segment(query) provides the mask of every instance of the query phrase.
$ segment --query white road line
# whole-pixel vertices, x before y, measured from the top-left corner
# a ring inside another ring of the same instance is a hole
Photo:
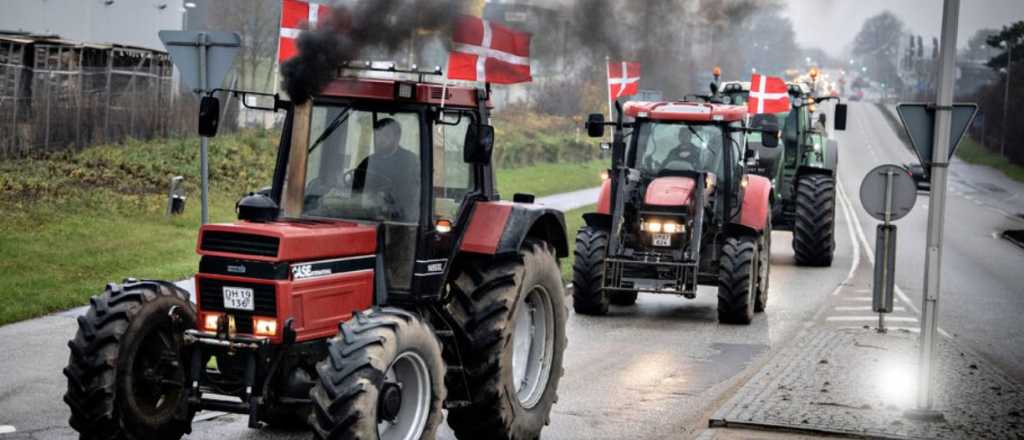
[[[830,316],[826,317],[826,321],[838,322],[859,321],[878,322],[878,315],[867,315],[865,316]],[[903,317],[885,316],[885,322],[918,322],[918,319],[913,317]]]
[[[8,434],[16,432],[16,428],[12,425],[0,425],[0,434]]]
[[[833,308],[836,311],[872,311],[872,306],[837,306]],[[894,312],[904,312],[906,309],[903,307],[898,306],[894,306],[893,309]]]
[[[865,254],[870,262],[874,264],[875,259],[871,248],[859,220],[853,222],[856,232],[865,248]],[[900,287],[895,284],[894,290],[898,298],[912,310],[914,314],[920,316],[920,311]],[[852,203],[848,197],[842,184],[837,181],[837,186],[840,202],[846,205],[849,212],[853,212]],[[948,338],[952,339],[952,336],[940,327],[937,332]]]
[[[904,331],[912,333],[919,333],[920,329],[916,327],[895,326],[891,326],[887,325],[885,329],[889,332],[900,331]],[[839,326],[835,328],[842,330],[859,330],[863,329],[863,326]]]
[[[869,302],[873,300],[873,298],[871,297],[843,297],[842,300],[849,301],[862,301]]]

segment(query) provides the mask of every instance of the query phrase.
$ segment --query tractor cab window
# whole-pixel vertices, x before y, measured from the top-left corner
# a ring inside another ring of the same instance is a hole
[[[723,164],[723,132],[721,127],[715,124],[678,122],[648,122],[641,123],[637,134],[635,159],[635,166],[644,172],[655,175],[663,170],[674,171],[709,171],[720,175]]]
[[[434,220],[446,219],[453,222],[457,219],[458,211],[466,195],[473,187],[472,165],[464,161],[464,144],[467,130],[474,120],[470,112],[446,111],[438,115],[438,120],[434,127],[433,148],[433,210]]]
[[[362,110],[342,105],[315,105],[312,109],[301,217],[331,218],[406,223],[418,223],[420,201],[420,114],[413,112],[383,112]]]

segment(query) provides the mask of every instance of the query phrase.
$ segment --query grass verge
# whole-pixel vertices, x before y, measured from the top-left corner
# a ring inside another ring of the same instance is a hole
[[[0,317],[0,325],[82,305],[108,282],[130,277],[177,280],[191,275],[197,267],[198,258],[194,251],[199,222],[199,196],[193,177],[198,167],[198,150],[193,139],[168,139],[152,141],[132,141],[120,146],[99,146],[78,152],[57,154],[44,158],[11,160],[0,163],[0,237]],[[243,193],[267,185],[273,169],[276,132],[249,132],[220,136],[210,142],[211,183],[210,216],[212,222],[229,222],[235,218],[234,203]],[[581,163],[545,164],[499,171],[496,176],[505,198],[510,198],[514,192],[530,192],[539,196],[596,186],[603,161]],[[187,175],[186,190],[189,196],[185,215],[171,218],[164,216],[166,183],[173,175]]]
[[[574,250],[576,233],[584,224],[582,215],[589,212],[594,212],[596,209],[596,204],[572,210],[565,212],[566,229],[570,248],[570,255],[561,261],[563,278],[567,284],[572,281],[572,267],[574,260]]]
[[[1024,182],[1024,166],[1015,164],[1004,158],[999,154],[988,150],[972,138],[965,136],[962,141],[956,152],[956,156],[968,163],[987,166],[994,168],[1002,172],[1010,178],[1019,182]]]

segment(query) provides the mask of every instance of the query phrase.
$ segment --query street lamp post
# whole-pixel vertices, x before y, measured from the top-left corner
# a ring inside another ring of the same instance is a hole
[[[1005,158],[1005,145],[1007,126],[1007,118],[1011,75],[1012,57],[1012,43],[1005,39],[1000,45],[1006,47],[1007,51],[1007,57],[1006,76],[1004,88],[1004,96],[1002,120],[1001,131],[1001,143],[1000,147],[1001,157]]]

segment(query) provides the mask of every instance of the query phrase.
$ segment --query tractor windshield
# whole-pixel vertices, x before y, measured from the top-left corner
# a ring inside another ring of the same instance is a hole
[[[420,206],[420,130],[420,114],[415,112],[386,112],[363,110],[342,105],[314,105],[311,112],[310,133],[306,162],[301,217],[326,218],[413,223],[418,221]]]
[[[647,173],[655,175],[662,170],[677,171],[708,171],[721,175],[723,163],[723,133],[722,126],[718,124],[682,122],[646,122],[640,124],[636,140],[635,167]]]

